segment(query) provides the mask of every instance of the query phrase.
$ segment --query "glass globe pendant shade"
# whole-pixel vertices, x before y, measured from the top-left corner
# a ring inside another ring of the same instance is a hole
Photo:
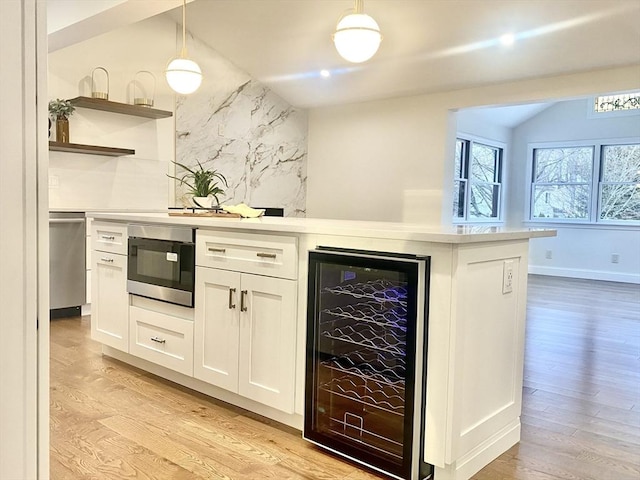
[[[202,81],[202,75],[201,70],[197,63],[187,58],[180,57],[173,59],[168,65],[165,74],[167,82],[172,89],[178,93],[186,95],[195,92],[199,87]]]
[[[372,17],[362,13],[352,13],[341,18],[337,25],[333,38],[336,49],[341,56],[348,61],[354,63],[360,63],[369,60],[377,51],[380,45],[382,38],[378,24]]]

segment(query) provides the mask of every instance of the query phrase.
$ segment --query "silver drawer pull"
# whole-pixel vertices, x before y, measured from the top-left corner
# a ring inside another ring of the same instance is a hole
[[[236,291],[236,289],[234,288],[229,288],[228,308],[231,309],[235,309],[236,307],[236,306],[233,302],[233,295]]]
[[[160,337],[155,336],[150,338],[153,341],[162,344],[166,343],[166,341],[165,339],[161,339]]]
[[[241,290],[241,306],[240,308],[241,312],[245,312],[248,310],[246,305],[245,304],[246,294],[247,296],[248,292],[247,290]]]
[[[259,252],[255,255],[260,258],[270,258],[274,259],[276,258],[276,254],[274,253],[267,253]]]
[[[106,235],[102,235],[101,238],[105,240],[113,241],[115,240],[115,236]]]
[[[226,249],[222,248],[218,248],[208,247],[208,251],[210,252],[217,253],[225,253],[226,251]]]
[[[113,263],[114,261],[114,259],[112,258],[108,258],[102,257],[101,260],[102,261],[106,263]]]

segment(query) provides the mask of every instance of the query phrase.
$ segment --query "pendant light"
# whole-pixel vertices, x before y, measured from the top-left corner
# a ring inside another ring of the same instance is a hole
[[[182,48],[180,56],[170,61],[165,72],[166,79],[170,87],[176,92],[180,94],[189,94],[195,92],[199,87],[202,81],[202,74],[200,68],[196,62],[187,58],[186,39],[186,0],[183,0],[182,39]]]
[[[371,17],[364,13],[364,0],[355,0],[355,5],[353,11],[341,17],[337,24],[336,31],[333,35],[333,40],[338,53],[345,59],[353,63],[360,63],[369,60],[377,51],[382,40],[382,36],[377,22]]]

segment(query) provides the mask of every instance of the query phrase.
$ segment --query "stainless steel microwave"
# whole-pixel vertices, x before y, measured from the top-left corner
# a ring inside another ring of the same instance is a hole
[[[127,291],[132,294],[189,307],[194,307],[195,251],[195,230],[190,228],[150,225],[129,225],[128,230],[128,248]]]

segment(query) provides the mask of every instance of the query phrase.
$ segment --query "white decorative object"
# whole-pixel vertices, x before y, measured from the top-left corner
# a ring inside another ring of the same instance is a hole
[[[204,208],[212,208],[213,202],[213,198],[212,196],[202,197],[195,197],[195,196],[191,198],[195,207]]]
[[[368,60],[375,55],[380,45],[382,38],[379,27],[376,21],[368,15],[364,14],[364,0],[355,0],[355,5],[352,13],[342,16],[337,25],[336,30],[333,36],[333,40],[338,53],[345,59],[353,63],[361,63]]]
[[[186,0],[183,1],[182,41],[182,48],[180,56],[170,61],[165,72],[165,76],[168,83],[171,88],[178,93],[183,94],[190,94],[196,91],[199,87],[202,81],[202,73],[200,68],[196,62],[187,58],[186,39]]]

